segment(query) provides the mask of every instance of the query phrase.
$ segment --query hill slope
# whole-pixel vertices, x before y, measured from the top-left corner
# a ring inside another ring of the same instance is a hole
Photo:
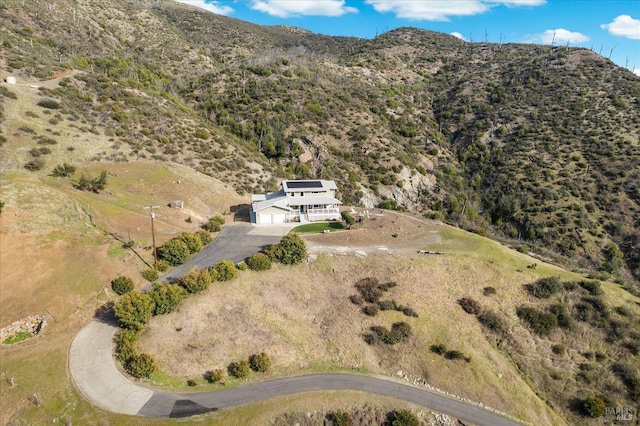
[[[563,261],[575,268],[605,271],[637,280],[640,275],[640,225],[636,219],[640,213],[640,78],[586,49],[509,44],[465,43],[451,36],[407,28],[395,30],[370,40],[320,36],[292,27],[262,27],[168,2],[108,1],[99,3],[65,0],[52,4],[8,0],[2,6],[1,76],[14,75],[26,85],[61,77],[58,85],[42,85],[35,94],[48,105],[23,108],[20,115],[6,113],[23,99],[8,85],[1,86],[3,170],[19,168],[33,161],[47,173],[57,164],[44,148],[74,137],[80,140],[72,149],[92,155],[73,155],[73,161],[127,161],[138,159],[180,162],[232,184],[241,193],[274,188],[279,177],[319,177],[339,180],[345,202],[372,206],[383,202],[513,241],[541,255]],[[105,145],[96,151],[95,140]]]

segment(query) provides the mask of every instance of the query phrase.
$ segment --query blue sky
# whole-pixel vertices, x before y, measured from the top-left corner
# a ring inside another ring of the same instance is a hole
[[[589,48],[640,75],[640,0],[355,0],[177,0],[212,12],[263,25],[291,25],[307,29],[315,33],[370,38],[398,27],[409,26],[451,34],[469,41],[509,42],[566,45]]]

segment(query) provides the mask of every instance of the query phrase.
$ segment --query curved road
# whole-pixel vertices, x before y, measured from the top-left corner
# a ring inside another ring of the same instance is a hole
[[[520,424],[515,421],[475,406],[392,379],[346,374],[315,374],[285,378],[214,391],[197,393],[176,393],[142,387],[131,382],[120,373],[112,353],[113,337],[118,328],[115,319],[112,314],[95,320],[81,330],[72,342],[69,355],[69,369],[78,388],[85,397],[98,406],[112,412],[150,417],[185,417],[275,397],[310,391],[333,390],[359,390],[401,399],[480,425],[495,426]]]

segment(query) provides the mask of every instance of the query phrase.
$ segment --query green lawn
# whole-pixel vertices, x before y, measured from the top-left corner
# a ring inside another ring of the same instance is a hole
[[[291,230],[291,232],[300,233],[321,233],[326,230],[333,232],[333,231],[345,229],[342,223],[333,221],[334,222],[327,222],[311,223],[299,226]]]

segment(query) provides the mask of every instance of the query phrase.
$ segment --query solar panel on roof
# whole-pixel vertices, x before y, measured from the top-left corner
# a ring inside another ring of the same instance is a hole
[[[291,189],[297,189],[318,188],[322,188],[322,182],[320,181],[295,181],[293,182],[287,182],[287,187]]]

